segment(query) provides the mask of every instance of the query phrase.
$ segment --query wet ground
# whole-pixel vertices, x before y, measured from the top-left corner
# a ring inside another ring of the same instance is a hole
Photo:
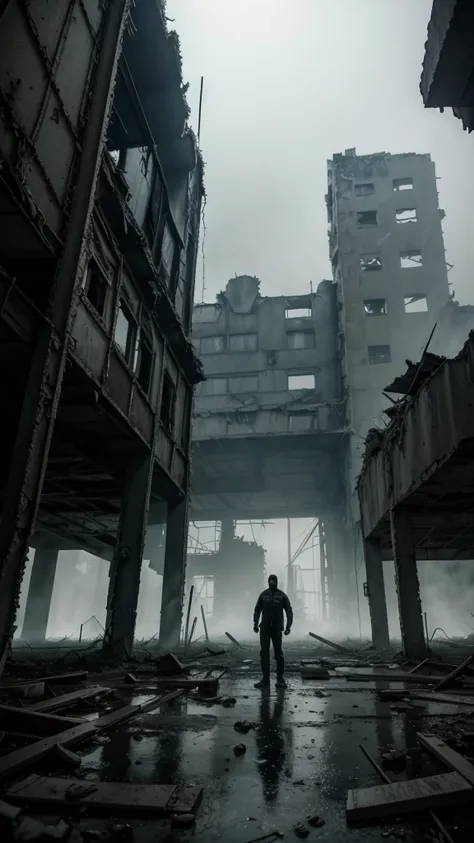
[[[449,724],[460,710],[456,707],[430,704],[429,710],[421,704],[407,712],[395,712],[389,703],[377,701],[374,683],[349,683],[339,678],[326,681],[303,680],[297,675],[288,676],[288,690],[263,692],[253,689],[259,674],[248,668],[221,680],[220,693],[236,697],[235,707],[207,706],[182,697],[158,712],[139,717],[103,738],[97,747],[83,754],[79,776],[91,779],[145,783],[203,785],[205,794],[192,832],[170,831],[169,821],[119,819],[131,823],[136,843],[160,840],[226,841],[230,843],[247,843],[275,831],[285,835],[285,840],[296,840],[293,827],[317,814],[326,821],[323,827],[311,829],[308,841],[379,840],[391,832],[390,837],[412,841],[427,840],[428,823],[423,818],[349,830],[344,819],[347,789],[382,783],[359,748],[361,743],[379,762],[381,749],[412,749],[405,774],[390,774],[392,779],[444,772],[417,748],[416,733]],[[105,821],[91,819],[82,821],[81,828],[103,830]],[[238,734],[233,724],[245,720],[255,725],[246,735]],[[233,747],[245,743],[246,752],[236,758]],[[468,839],[461,828],[455,834],[455,840]],[[473,709],[460,715],[465,719],[473,718]]]

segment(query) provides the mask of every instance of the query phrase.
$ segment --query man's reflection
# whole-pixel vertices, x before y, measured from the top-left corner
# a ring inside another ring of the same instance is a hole
[[[277,800],[279,788],[279,780],[283,770],[285,761],[285,747],[282,729],[280,723],[283,711],[284,697],[284,691],[277,692],[277,697],[273,704],[273,713],[271,714],[271,701],[269,693],[263,694],[260,705],[260,722],[257,727],[256,734],[257,756],[257,764],[262,780],[264,798],[266,803],[270,805],[274,804]]]

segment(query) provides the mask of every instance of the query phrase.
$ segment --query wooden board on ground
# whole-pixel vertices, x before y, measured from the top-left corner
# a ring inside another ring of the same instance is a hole
[[[474,655],[469,656],[462,664],[457,667],[440,681],[438,683],[435,688],[437,691],[442,689],[455,681],[457,677],[464,673],[474,660]]]
[[[334,648],[336,650],[346,654],[350,654],[354,655],[355,651],[352,649],[326,639],[321,636],[316,634],[312,632],[309,632],[309,635],[313,638],[325,644],[330,647]]]
[[[310,666],[306,665],[301,667],[301,679],[329,679],[330,677],[329,671],[325,668],[316,666]]]
[[[76,671],[76,672],[65,674],[49,676],[44,676],[28,681],[23,681],[10,684],[0,684],[0,693],[4,691],[19,691],[27,686],[42,682],[51,686],[56,685],[63,685],[82,682],[87,680],[88,676],[88,671]]]
[[[13,778],[17,773],[35,763],[37,763],[54,751],[56,745],[60,743],[66,748],[75,744],[95,734],[97,730],[93,722],[87,722],[61,733],[49,737],[41,741],[37,741],[29,746],[9,753],[0,758],[0,780],[9,777]]]
[[[27,707],[31,711],[37,711],[41,712],[57,710],[80,700],[84,700],[95,696],[99,696],[104,694],[110,692],[109,688],[97,686],[95,687],[82,689],[33,704]]]
[[[441,775],[359,789],[349,790],[347,796],[346,817],[348,822],[354,822],[420,811],[471,802],[474,795],[474,791],[466,779],[454,772]]]
[[[136,785],[125,783],[90,782],[82,780],[55,778],[32,775],[10,787],[4,795],[15,804],[23,804],[51,806],[57,811],[61,810],[67,812],[73,807],[92,809],[121,810],[129,812],[141,811],[164,815],[171,813],[186,813],[194,811],[202,795],[202,788],[184,788],[181,794],[176,794],[176,787],[172,785]]]
[[[411,691],[404,694],[411,699],[416,699],[434,702],[446,703],[456,705],[474,706],[474,696],[462,696],[453,694],[425,691]]]
[[[417,738],[423,747],[434,755],[448,767],[455,771],[468,781],[471,786],[474,786],[474,765],[472,764],[459,753],[449,747],[446,743],[435,736],[422,733],[417,733]]]
[[[20,708],[0,705],[0,723],[4,729],[29,733],[38,736],[53,735],[79,725],[85,721],[78,718],[72,718],[32,711],[30,707]]]
[[[343,672],[339,671],[337,674],[338,678],[345,678],[352,681],[363,680],[380,680],[392,682],[403,682],[414,683],[422,685],[435,685],[439,678],[437,675],[432,677],[419,674],[404,673],[396,671],[379,671],[372,673],[362,671],[359,673]]]

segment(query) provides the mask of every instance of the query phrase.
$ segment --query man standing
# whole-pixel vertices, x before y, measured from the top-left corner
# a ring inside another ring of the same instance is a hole
[[[277,678],[276,687],[285,689],[286,685],[284,678],[284,659],[282,649],[282,636],[284,628],[284,611],[286,615],[286,623],[285,636],[290,633],[293,620],[293,611],[287,595],[278,588],[278,579],[276,575],[270,575],[268,579],[269,588],[262,592],[259,597],[254,612],[254,632],[259,633],[259,620],[261,615],[260,632],[262,680],[255,685],[256,688],[267,688],[270,684],[270,641],[272,641],[277,669]]]

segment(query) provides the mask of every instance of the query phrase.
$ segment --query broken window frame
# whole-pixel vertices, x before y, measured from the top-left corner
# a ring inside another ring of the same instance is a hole
[[[396,223],[400,225],[416,223],[418,222],[417,213],[417,209],[413,207],[397,209],[396,208],[395,213]],[[403,215],[407,215],[412,213],[412,216],[400,216]]]
[[[285,319],[293,319],[312,318],[312,308],[303,308],[287,307],[285,310]]]
[[[378,214],[377,210],[365,210],[363,211],[356,211],[356,222],[357,228],[362,229],[374,228],[378,227]],[[366,222],[362,221],[365,218],[369,219],[369,214],[371,219],[376,221]]]
[[[83,290],[84,295],[89,305],[99,317],[103,320],[105,315],[109,290],[111,285],[110,277],[94,255],[89,260],[86,271]],[[91,281],[96,277],[99,281],[98,289],[100,294],[98,297],[91,298]]]
[[[382,257],[380,255],[376,255],[360,254],[360,272],[370,272],[379,271],[383,269]]]
[[[388,345],[372,345],[367,347],[368,351],[368,365],[386,365],[392,363],[391,354],[391,347]]]
[[[196,337],[193,341],[198,351],[202,354],[215,354],[225,352],[227,349],[227,336],[224,334],[214,334],[216,335],[211,335]],[[205,341],[209,341],[209,345],[213,347],[205,347],[206,343]],[[222,348],[214,347],[214,342],[217,346],[222,344]]]
[[[287,332],[287,348],[290,350],[300,350],[315,349],[315,334],[314,330],[292,330]],[[298,338],[303,338],[302,344],[298,344]],[[292,344],[293,340],[295,344]]]
[[[319,413],[317,409],[310,413],[306,412],[292,412],[288,413],[288,431],[293,433],[319,430]],[[309,425],[300,427],[292,425],[292,420],[301,420],[303,419],[308,420]]]
[[[354,184],[354,193],[356,197],[362,197],[372,195],[375,193],[375,184],[372,182],[361,182],[363,183]],[[368,190],[363,188],[372,188]]]
[[[414,294],[404,297],[404,309],[406,314],[410,315],[412,314],[425,313],[429,311],[427,297],[425,293],[421,293],[419,294]],[[416,304],[418,302],[424,302],[426,306],[418,308],[412,309],[406,309],[412,305]]]
[[[160,405],[160,422],[166,432],[173,436],[174,432],[176,411],[176,387],[169,371],[165,368],[163,379],[162,391]]]
[[[394,192],[402,192],[412,190],[414,189],[414,185],[413,178],[409,177],[403,178],[393,179],[392,184]]]
[[[364,300],[364,314],[369,317],[383,315],[387,315],[387,300],[384,298],[373,298]]]
[[[316,387],[316,376],[314,372],[287,372],[287,385],[288,391],[292,392],[307,391],[313,391]],[[302,385],[298,386],[294,384],[292,386],[290,382],[296,378],[300,379],[303,378],[312,378],[312,385]]]
[[[415,249],[413,250],[406,250],[400,253],[400,265],[401,269],[408,269],[420,267],[423,265],[423,261],[422,252]],[[409,261],[411,262],[405,265],[404,265],[402,260]],[[420,260],[416,260],[416,258],[420,258]]]
[[[252,352],[257,350],[258,346],[258,336],[256,332],[247,332],[249,333],[230,334],[227,339],[227,350],[230,352]],[[243,347],[234,347],[234,343],[238,345],[238,340],[242,340]],[[248,346],[246,345],[248,341]]]
[[[115,346],[123,357],[129,366],[134,367],[137,342],[138,323],[132,311],[128,305],[125,299],[121,297],[118,302],[114,330],[114,334],[113,338]],[[119,343],[116,336],[119,317],[121,313],[128,326],[125,348]]]

